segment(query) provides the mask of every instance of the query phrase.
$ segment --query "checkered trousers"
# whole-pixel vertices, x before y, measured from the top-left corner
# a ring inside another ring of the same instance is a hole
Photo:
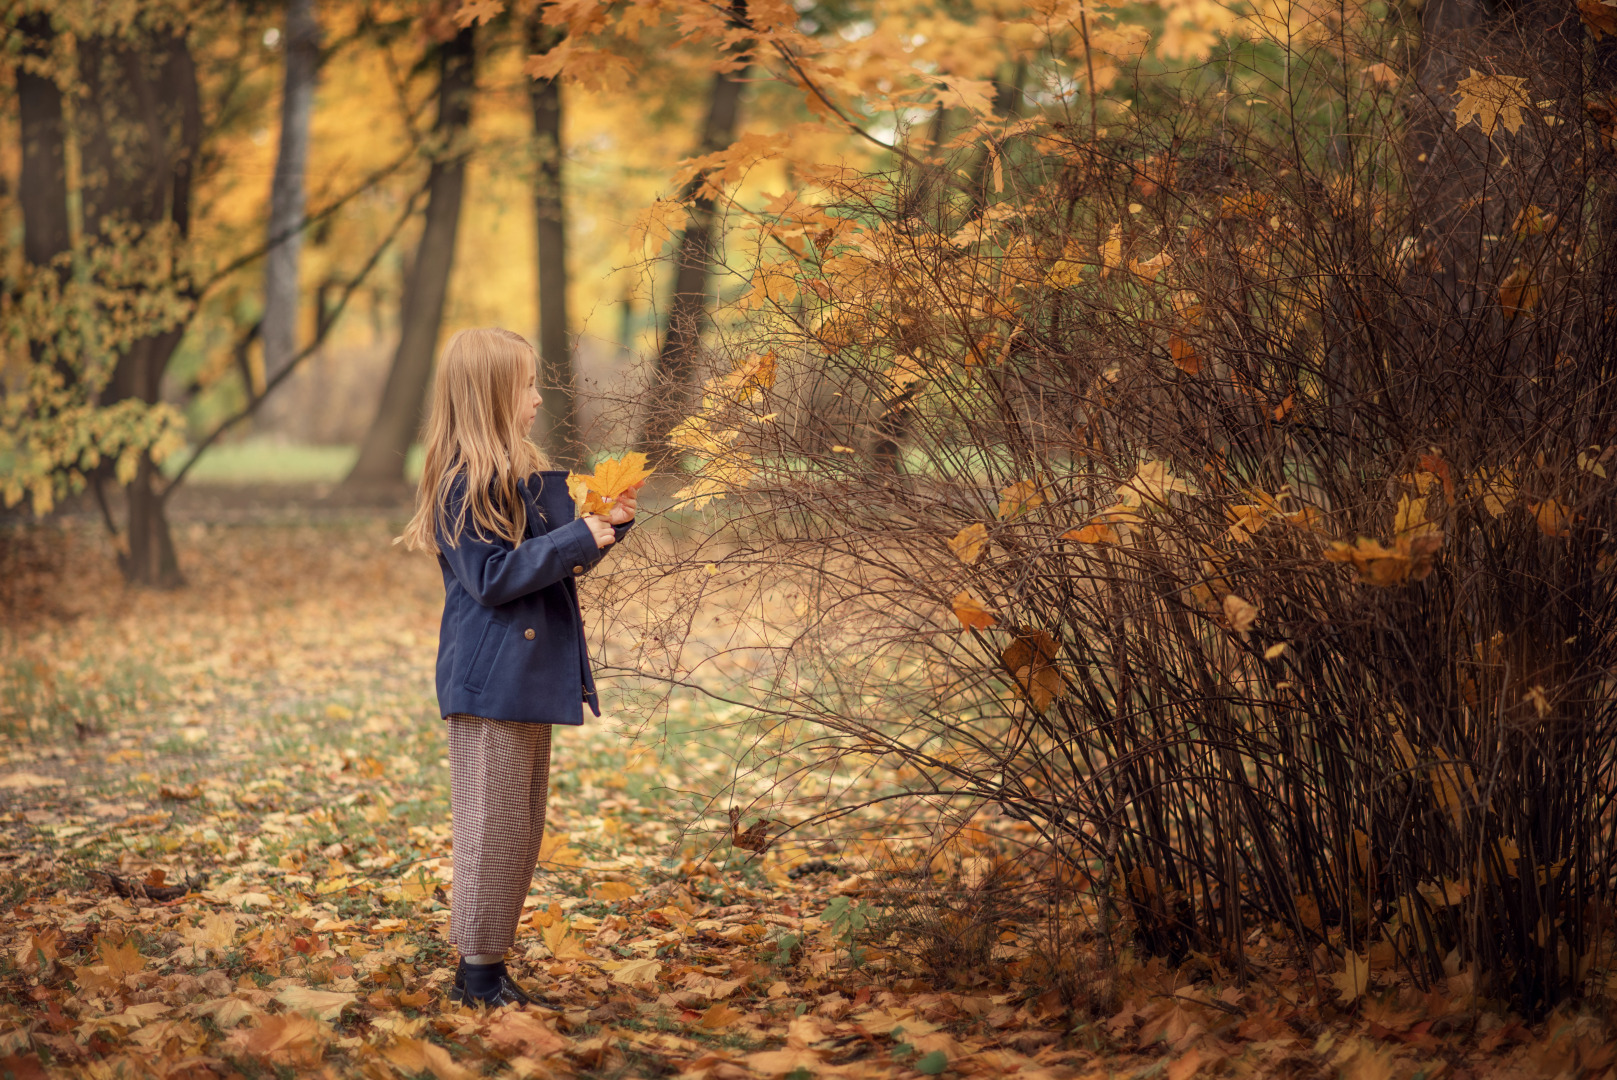
[[[551,725],[487,719],[456,714],[447,718],[450,757],[453,840],[450,940],[462,956],[505,952],[510,948],[532,880],[544,833],[551,745]]]

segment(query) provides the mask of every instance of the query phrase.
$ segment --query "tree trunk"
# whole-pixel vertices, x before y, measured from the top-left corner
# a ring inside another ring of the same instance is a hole
[[[201,136],[200,94],[193,60],[185,38],[168,32],[148,32],[135,39],[88,37],[79,42],[79,74],[85,90],[80,121],[84,230],[87,242],[125,242],[108,234],[109,227],[121,223],[142,230],[170,221],[183,241],[189,234],[191,189]],[[167,588],[183,584],[151,455],[142,453],[135,478],[127,487],[128,521],[120,555],[121,568],[130,583]],[[177,327],[149,333],[130,344],[119,357],[101,404],[136,398],[149,405],[158,403],[162,376],[183,331]]]
[[[362,444],[358,460],[343,484],[349,488],[400,485],[404,480],[405,457],[420,428],[455,248],[463,192],[466,158],[465,135],[469,126],[475,73],[473,29],[468,27],[440,47],[440,89],[434,136],[442,148],[431,167],[423,231],[402,297],[401,337],[376,416]]]
[[[297,351],[299,292],[298,266],[305,220],[305,181],[309,148],[310,126],[319,60],[320,39],[314,0],[286,0],[285,59],[280,138],[277,163],[272,185],[267,254],[264,273],[264,306],[261,330],[264,353],[264,374],[267,382],[289,366]],[[259,415],[272,425],[279,411],[275,400],[267,402]]]
[[[689,384],[698,355],[702,325],[706,317],[708,281],[714,259],[715,203],[710,197],[700,195],[704,178],[698,174],[687,185],[681,199],[691,206],[689,219],[677,245],[675,259],[676,275],[667,322],[655,363],[648,400],[649,406],[638,448],[664,462],[671,454],[666,435],[685,416]],[[733,72],[715,72],[710,101],[696,155],[707,155],[725,148],[734,140],[746,67]],[[744,4],[733,3],[734,18],[745,18]]]
[[[529,83],[537,161],[534,198],[536,215],[540,375],[543,409],[536,421],[536,439],[556,462],[570,466],[582,463],[575,408],[575,383],[568,332],[568,282],[566,262],[565,207],[562,180],[562,105],[559,82],[553,78],[535,78]],[[537,13],[528,19],[526,34],[529,53],[545,53],[560,43],[563,31],[543,24]]]
[[[1011,120],[1020,116],[1024,102],[1024,85],[1026,81],[1027,65],[1026,60],[1019,60],[1009,81],[995,80],[996,87],[993,105],[994,116],[1001,120]],[[970,202],[969,218],[974,219],[980,215],[989,203],[990,166],[997,151],[994,147],[984,145],[973,165],[969,196]]]
[[[46,266],[71,247],[67,195],[62,94],[54,80],[17,65],[16,76],[21,142],[19,197],[24,220],[24,251],[27,261],[34,266]],[[21,18],[18,23],[25,57],[38,59],[49,56],[55,36],[48,13],[32,13]]]

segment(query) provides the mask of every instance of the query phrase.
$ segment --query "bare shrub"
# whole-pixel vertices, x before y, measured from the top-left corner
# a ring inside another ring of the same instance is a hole
[[[1469,80],[1458,99],[1396,75],[1367,27],[1334,25],[1311,44],[1256,40],[1170,85],[1159,77],[1106,129],[1054,114],[986,132],[997,166],[973,191],[950,186],[947,160],[890,175],[822,174],[759,225],[747,316],[719,352],[701,409],[672,433],[693,472],[677,513],[701,537],[647,564],[664,582],[712,579],[734,599],[731,645],[704,639],[655,672],[628,653],[621,667],[701,687],[751,708],[759,754],[753,768],[804,830],[878,811],[893,841],[926,839],[992,808],[1046,859],[1045,881],[1076,881],[1064,903],[1115,948],[1111,909],[1137,947],[1176,959],[1200,950],[1239,973],[1254,929],[1290,938],[1313,964],[1355,953],[1426,986],[1464,965],[1479,992],[1542,1010],[1612,961],[1597,930],[1613,884],[1612,528],[1614,307],[1611,133],[1585,103],[1577,43],[1516,26],[1506,40],[1535,65],[1448,57]]]

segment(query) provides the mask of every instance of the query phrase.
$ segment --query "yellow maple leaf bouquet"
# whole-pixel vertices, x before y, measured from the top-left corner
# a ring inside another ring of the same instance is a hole
[[[569,473],[567,481],[569,493],[574,500],[577,513],[581,516],[587,514],[608,515],[615,500],[648,478],[655,470],[649,467],[647,455],[638,451],[615,458],[605,459],[597,463],[593,474]]]

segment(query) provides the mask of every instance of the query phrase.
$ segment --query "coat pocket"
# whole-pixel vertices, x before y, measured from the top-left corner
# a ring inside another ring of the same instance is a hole
[[[498,655],[504,642],[510,623],[508,619],[491,618],[485,625],[473,652],[464,683],[465,689],[473,693],[481,693],[493,669]]]

